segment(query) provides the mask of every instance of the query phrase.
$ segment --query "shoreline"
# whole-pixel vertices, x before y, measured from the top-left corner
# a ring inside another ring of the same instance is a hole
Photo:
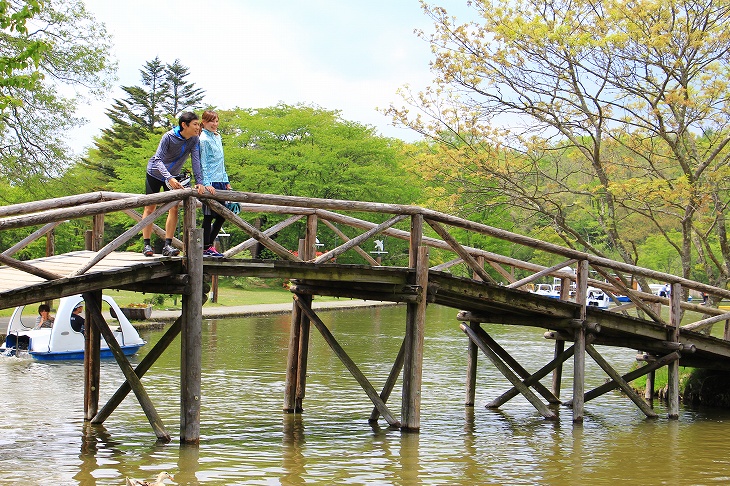
[[[270,315],[291,313],[293,302],[288,303],[266,304],[255,304],[232,306],[203,307],[202,314],[203,319],[211,319],[235,317],[243,317],[259,315]],[[350,299],[346,300],[324,301],[314,301],[311,306],[315,310],[332,310],[375,307],[399,305],[395,302]],[[153,310],[149,320],[131,321],[132,325],[139,330],[159,328],[176,320],[181,315],[181,310]],[[10,317],[0,317],[0,336],[4,341],[5,333]]]

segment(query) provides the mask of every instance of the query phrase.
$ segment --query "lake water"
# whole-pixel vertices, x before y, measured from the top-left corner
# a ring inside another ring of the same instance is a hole
[[[1,358],[3,429],[0,439],[0,484],[123,485],[126,477],[148,479],[168,470],[177,485],[297,484],[539,484],[543,485],[610,484],[622,481],[644,484],[727,484],[730,480],[730,411],[681,409],[679,421],[668,421],[664,405],[654,403],[661,418],[649,421],[626,397],[614,392],[587,403],[584,424],[573,426],[571,410],[561,406],[558,421],[545,421],[522,396],[510,401],[499,410],[487,410],[483,405],[509,388],[508,382],[480,355],[476,407],[464,407],[467,342],[452,309],[433,306],[428,309],[420,434],[406,433],[366,423],[373,405],[313,328],[303,415],[282,414],[285,369],[290,319],[288,315],[204,321],[203,380],[200,447],[179,445],[179,339],[142,379],[173,441],[159,445],[135,397],[131,394],[103,426],[90,427],[83,422],[83,367],[81,363],[40,363],[29,359]],[[379,391],[401,344],[406,315],[403,306],[320,312],[321,318]],[[486,330],[526,368],[535,371],[552,358],[553,343],[542,338],[543,330],[516,327],[485,326]],[[102,363],[102,405],[123,380],[113,360]],[[623,374],[631,367],[635,351],[599,348]],[[605,374],[587,357],[588,389],[605,381]],[[150,343],[132,360],[136,363],[163,333],[151,330],[143,335]],[[564,369],[563,398],[570,397],[572,359]],[[387,405],[400,417],[400,380]]]

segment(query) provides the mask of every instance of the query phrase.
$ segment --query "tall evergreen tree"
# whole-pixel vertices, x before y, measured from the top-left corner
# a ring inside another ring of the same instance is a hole
[[[121,87],[127,96],[122,99],[115,99],[111,107],[105,111],[112,122],[111,127],[102,130],[102,137],[96,141],[99,156],[85,159],[87,165],[99,171],[109,179],[117,178],[113,161],[118,160],[120,151],[127,146],[137,146],[152,133],[169,128],[179,112],[200,107],[205,92],[184,79],[189,75],[189,70],[177,59],[171,64],[165,64],[156,57],[140,68],[141,85]]]
[[[164,104],[168,114],[176,116],[181,112],[200,108],[204,95],[205,91],[199,88],[195,88],[193,83],[184,80],[189,74],[188,68],[182,65],[178,58],[172,64],[168,64],[165,69],[166,79],[169,86],[168,97]]]

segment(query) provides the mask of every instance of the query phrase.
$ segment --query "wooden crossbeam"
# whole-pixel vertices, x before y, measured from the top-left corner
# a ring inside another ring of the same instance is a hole
[[[496,283],[495,281],[484,269],[470,253],[460,244],[456,240],[450,233],[438,223],[428,219],[424,219],[436,232],[463,260],[482,280],[487,282]]]
[[[396,215],[362,234],[348,241],[336,248],[325,253],[314,259],[314,263],[319,263],[326,262],[336,257],[350,249],[359,245],[371,237],[380,233],[401,221],[409,217],[408,215]]]
[[[613,278],[603,269],[594,265],[591,267],[608,281],[612,282],[612,285],[619,288],[621,292],[629,298],[639,308],[652,318],[656,322],[666,325],[666,323],[659,314],[658,314],[640,298],[636,294],[632,289],[630,289],[620,281]]]
[[[304,217],[304,215],[294,215],[278,223],[264,231],[263,230],[263,235],[270,237]],[[251,247],[258,241],[253,237],[246,240],[225,252],[224,255],[227,259]]]
[[[174,322],[133,371],[141,379],[144,375],[169,346],[180,333],[182,328],[182,317],[178,317]],[[124,399],[132,389],[129,381],[125,381],[108,401],[106,405],[95,415],[91,421],[92,424],[101,424],[105,421]]]
[[[101,311],[100,304],[96,298],[94,293],[86,292],[82,296],[92,317],[92,321],[96,327],[101,333],[114,356],[119,366],[131,388],[134,392],[150,423],[159,441],[164,442],[170,442],[170,435],[166,430],[158,414],[138,376],[137,376],[116,340],[108,324],[104,318]]]
[[[316,327],[327,343],[336,355],[350,372],[366,393],[380,413],[390,426],[400,428],[400,422],[394,418],[392,414],[373,386],[336,340],[329,330],[314,311],[301,300],[298,296],[294,295],[293,298],[297,305]]]
[[[334,224],[323,217],[321,219],[324,224],[329,228],[340,238],[345,242],[349,241],[351,239],[346,235],[338,228]],[[376,266],[381,265],[373,258],[359,246],[355,246],[353,249],[370,263],[371,265]]]
[[[487,343],[483,341],[479,335],[467,325],[461,323],[460,327],[469,337],[482,351],[494,365],[520,392],[538,411],[545,418],[551,420],[557,420],[557,416],[543,403],[540,400],[522,381],[499,357],[495,352],[491,350]]]
[[[57,226],[63,222],[61,221],[55,221],[57,222],[52,222],[45,225],[14,245],[10,248],[1,253],[9,257],[25,247],[32,242],[50,232]]]
[[[212,210],[221,215],[227,220],[231,222],[237,226],[260,243],[285,260],[296,261],[304,261],[265,234],[244,220],[217,201],[212,199],[207,199],[206,203],[210,206]]]
[[[133,219],[138,222],[142,220],[143,215],[137,211],[133,209],[127,209],[122,211]],[[166,233],[165,229],[156,224],[152,224],[153,233],[160,238],[166,238]],[[172,241],[172,246],[179,249],[183,249],[183,244],[181,240],[173,236]]]
[[[551,267],[545,269],[525,278],[510,284],[506,287],[511,288],[518,288],[534,281],[545,275],[558,271],[565,267],[577,262],[577,259],[570,259]]]
[[[611,378],[622,390],[637,406],[647,417],[656,419],[657,415],[651,408],[631,387],[611,366],[596,350],[591,344],[586,344],[585,349],[586,351],[593,359]]]

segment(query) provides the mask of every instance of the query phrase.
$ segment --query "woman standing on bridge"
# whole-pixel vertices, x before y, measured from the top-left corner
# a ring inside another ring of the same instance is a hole
[[[219,119],[217,113],[211,110],[206,110],[202,116],[202,132],[200,136],[200,157],[203,176],[203,184],[211,194],[215,194],[215,190],[232,190],[225,167],[221,135],[218,133]],[[218,257],[224,256],[215,249],[214,242],[225,220],[222,215],[215,212],[207,205],[203,203],[203,256]]]

